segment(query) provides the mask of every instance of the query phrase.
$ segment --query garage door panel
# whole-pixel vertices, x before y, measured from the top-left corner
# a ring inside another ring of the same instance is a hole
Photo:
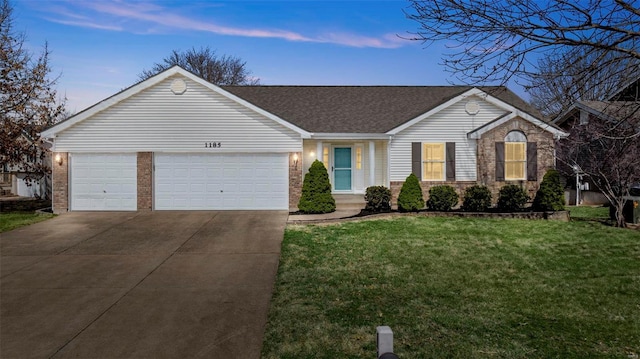
[[[235,209],[288,209],[288,167],[287,154],[156,154],[155,165],[155,209],[208,209],[212,210]]]
[[[71,153],[71,210],[137,210],[137,154],[83,154]]]

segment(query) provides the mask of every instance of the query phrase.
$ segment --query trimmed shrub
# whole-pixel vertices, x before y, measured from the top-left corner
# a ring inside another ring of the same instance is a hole
[[[417,211],[424,208],[425,203],[423,198],[422,189],[419,180],[413,173],[408,176],[403,184],[400,192],[398,198],[398,209],[402,212]]]
[[[480,185],[473,185],[475,186],[468,187],[465,192],[464,197],[462,208],[464,211],[473,212],[484,212],[488,210],[491,206],[492,196],[491,192],[488,187]]]
[[[502,212],[516,212],[522,210],[529,198],[524,189],[517,185],[511,184],[513,185],[506,185],[500,189],[499,193],[499,197],[497,205],[498,210]]]
[[[446,212],[451,210],[458,202],[459,197],[455,190],[452,186],[446,185],[438,185],[430,188],[429,193],[429,198],[426,203],[427,209],[437,211],[442,211]]]
[[[549,169],[545,174],[533,202],[533,209],[536,211],[560,211],[564,210],[565,201],[564,194],[564,190],[559,172],[554,169]]]
[[[384,186],[371,186],[366,189],[365,199],[366,203],[365,210],[375,212],[379,212],[390,211],[391,207],[391,193],[390,189]]]
[[[313,214],[327,213],[334,212],[336,208],[335,200],[331,194],[331,187],[327,171],[322,162],[315,160],[304,178],[301,196],[298,205],[299,210],[304,213]]]

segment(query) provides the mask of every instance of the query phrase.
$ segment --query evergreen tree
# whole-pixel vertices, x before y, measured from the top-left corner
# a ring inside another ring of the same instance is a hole
[[[558,171],[554,169],[550,169],[545,173],[539,189],[536,193],[533,203],[534,210],[539,211],[560,211],[564,210],[565,201],[564,196],[564,189],[560,179],[560,175]]]
[[[412,172],[406,179],[402,187],[398,197],[398,209],[402,212],[417,211],[425,207],[425,202],[419,180]]]
[[[335,211],[336,207],[334,198],[331,194],[331,187],[327,170],[322,162],[315,160],[312,164],[308,172],[304,178],[301,197],[298,204],[299,210],[305,213],[313,214],[328,213]]]

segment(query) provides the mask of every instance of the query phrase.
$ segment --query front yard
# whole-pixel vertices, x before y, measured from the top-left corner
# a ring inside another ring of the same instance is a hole
[[[329,226],[290,226],[285,234],[279,271],[263,348],[263,358],[375,358],[375,327],[388,324],[394,332],[396,354],[401,358],[635,358],[640,354],[640,231],[612,228],[595,221],[580,220],[571,222],[404,217],[398,219],[356,222]],[[595,215],[587,210],[571,216],[581,218]]]

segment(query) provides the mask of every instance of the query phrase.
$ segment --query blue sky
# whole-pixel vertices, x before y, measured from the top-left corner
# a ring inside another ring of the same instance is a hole
[[[264,85],[446,85],[451,77],[440,64],[441,55],[446,49],[445,44],[438,44],[425,48],[421,43],[402,39],[417,29],[417,23],[406,18],[404,12],[410,4],[406,1],[189,1],[150,0],[132,1],[103,0],[66,1],[12,0],[16,30],[27,32],[27,46],[38,53],[46,41],[49,45],[53,75],[60,75],[58,92],[68,98],[67,107],[71,112],[77,112],[137,82],[139,72],[160,61],[172,51],[210,46],[220,55],[233,55],[243,59],[253,74]],[[522,96],[522,89],[511,88]]]

